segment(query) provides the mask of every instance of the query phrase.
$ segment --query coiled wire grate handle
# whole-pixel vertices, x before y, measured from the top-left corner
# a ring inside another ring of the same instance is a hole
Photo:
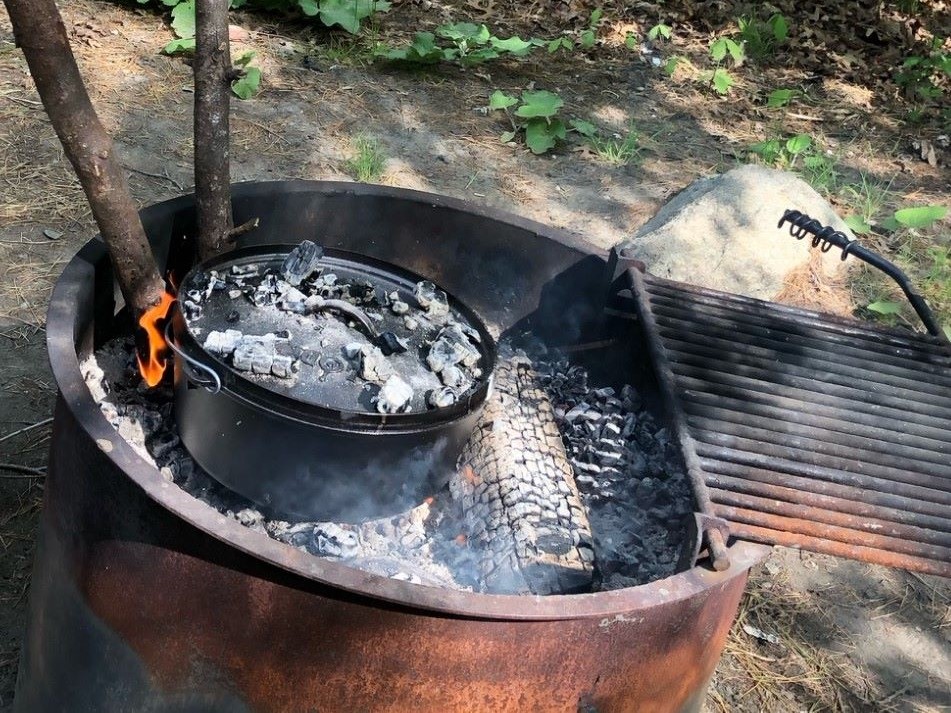
[[[842,248],[842,261],[852,255],[884,272],[899,285],[929,333],[934,336],[942,337],[942,330],[922,295],[914,290],[908,277],[896,265],[861,245],[855,240],[850,238],[844,233],[822,223],[797,210],[786,210],[778,223],[779,229],[789,222],[789,234],[799,240],[811,237],[812,246],[826,253],[833,247]]]

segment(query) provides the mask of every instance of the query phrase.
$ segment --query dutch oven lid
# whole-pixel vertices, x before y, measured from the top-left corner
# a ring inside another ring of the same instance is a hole
[[[483,320],[467,306],[425,278],[382,261],[341,250],[319,248],[306,241],[299,246],[259,246],[228,252],[198,265],[183,279],[179,291],[180,314],[174,322],[178,346],[188,361],[220,382],[222,389],[258,406],[308,420],[346,421],[349,426],[391,424],[409,427],[457,418],[471,412],[485,401],[496,356],[495,343]],[[412,396],[398,412],[380,413],[377,404],[391,372],[411,388]],[[447,372],[446,356],[453,346],[468,352],[464,362],[455,362],[456,371]]]

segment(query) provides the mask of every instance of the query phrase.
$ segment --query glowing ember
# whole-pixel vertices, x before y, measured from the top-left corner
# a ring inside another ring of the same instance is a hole
[[[169,311],[175,300],[175,296],[169,292],[165,292],[158,303],[145,312],[139,319],[139,326],[144,330],[147,337],[148,358],[144,361],[140,353],[136,355],[139,370],[144,380],[149,387],[154,387],[160,382],[165,371],[168,345],[158,324],[167,318]]]

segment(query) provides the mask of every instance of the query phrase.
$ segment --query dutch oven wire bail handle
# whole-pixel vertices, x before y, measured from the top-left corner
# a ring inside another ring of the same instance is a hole
[[[205,388],[208,392],[215,394],[221,391],[222,385],[221,378],[213,368],[186,354],[175,341],[173,326],[171,320],[165,325],[165,340],[169,347],[180,360],[185,377],[198,386]]]
[[[799,241],[808,236],[812,238],[812,246],[826,253],[834,246],[842,249],[841,258],[844,262],[848,256],[852,255],[883,272],[894,280],[900,287],[931,336],[942,338],[942,330],[923,296],[915,290],[906,274],[894,264],[850,238],[843,232],[822,224],[808,215],[796,210],[787,209],[778,222],[778,229],[789,223],[789,233]]]

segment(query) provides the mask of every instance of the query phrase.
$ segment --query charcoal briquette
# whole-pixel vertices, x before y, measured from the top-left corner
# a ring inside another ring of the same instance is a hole
[[[289,253],[282,264],[281,272],[285,280],[293,286],[298,286],[315,272],[323,255],[323,248],[308,240],[304,240]]]

